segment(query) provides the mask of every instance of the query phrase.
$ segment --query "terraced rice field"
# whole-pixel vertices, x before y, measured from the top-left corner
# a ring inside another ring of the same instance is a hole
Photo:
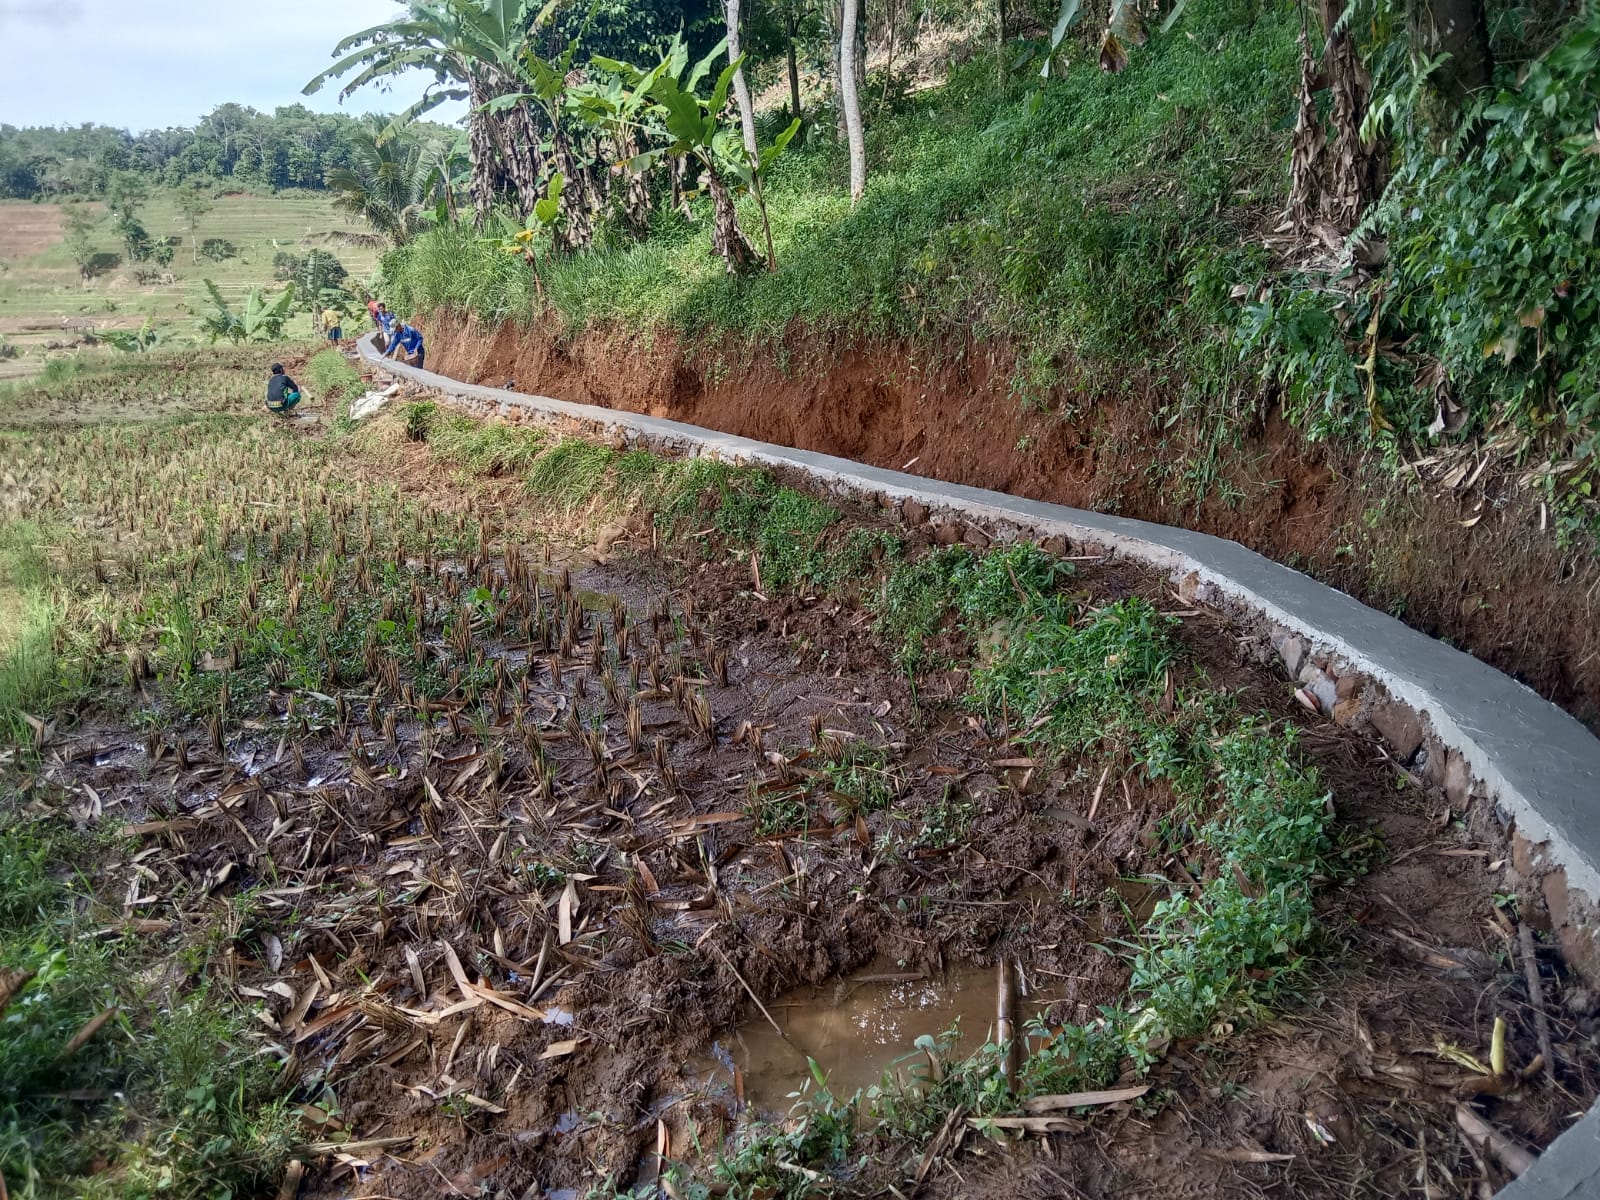
[[[191,354],[108,366],[20,394],[7,415],[4,533],[18,586],[43,605],[31,671],[5,677],[4,875],[27,901],[4,909],[10,1009],[0,1035],[12,1137],[0,1147],[5,1180],[49,1194],[258,1194],[348,1196],[1242,1195],[1465,1195],[1504,1181],[1510,1149],[1545,1143],[1597,1090],[1580,992],[1547,957],[1537,1014],[1515,957],[1520,900],[1496,894],[1498,832],[1395,769],[1375,744],[1304,711],[1253,637],[1127,565],[1020,546],[941,545],[891,511],[829,504],[797,482],[465,419],[421,396],[401,396],[368,425],[341,419],[363,382],[336,354],[293,366],[312,394],[310,419],[267,418],[252,356]],[[131,402],[156,376],[172,381],[155,412]],[[1492,1126],[1497,1143],[1462,1135],[1457,1108]]]

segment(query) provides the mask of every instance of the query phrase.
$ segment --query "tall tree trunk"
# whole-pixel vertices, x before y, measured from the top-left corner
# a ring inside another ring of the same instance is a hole
[[[1300,91],[1296,124],[1291,143],[1290,187],[1287,214],[1295,232],[1303,236],[1309,234],[1316,221],[1321,184],[1319,170],[1326,143],[1323,121],[1316,102],[1318,71],[1307,32],[1302,28],[1299,38],[1301,58]]]
[[[672,209],[686,221],[693,221],[693,211],[688,197],[689,163],[687,155],[677,155],[670,161],[670,201]]]
[[[1323,27],[1327,38],[1322,66],[1332,93],[1332,119],[1336,137],[1331,148],[1332,159],[1322,193],[1323,216],[1342,234],[1353,230],[1378,192],[1378,160],[1375,148],[1364,144],[1360,131],[1369,99],[1370,81],[1347,28],[1338,25],[1346,7],[1346,0],[1321,0]]]
[[[856,71],[858,58],[857,49],[857,31],[860,0],[843,0],[840,35],[840,70],[841,100],[844,113],[849,150],[850,178],[850,191],[852,204],[858,203],[864,192],[866,165],[864,139]]]
[[[728,274],[744,274],[760,270],[763,264],[761,257],[741,230],[732,196],[713,168],[706,166],[704,170],[706,185],[713,201],[713,222],[712,237],[713,249],[726,261]]]
[[[733,88],[739,110],[744,145],[752,166],[760,159],[750,93],[742,65],[739,61],[741,56],[739,22],[740,0],[724,0],[724,7],[727,37],[727,51],[730,63],[737,64],[734,71]]]
[[[479,76],[473,75],[469,85],[470,96],[468,117],[469,153],[471,169],[470,193],[473,205],[475,226],[481,229],[489,217],[493,204],[496,167],[496,151],[490,123],[494,118],[482,109],[490,100],[489,88]]]
[[[539,148],[540,140],[531,111],[525,102],[492,117],[495,143],[506,174],[516,192],[520,216],[526,218],[541,195],[544,172]],[[503,80],[500,87],[507,90],[515,85]]]
[[[1411,0],[1409,15],[1410,34],[1415,51],[1430,57],[1445,54],[1447,58],[1430,77],[1435,93],[1450,105],[1460,108],[1474,92],[1490,85],[1493,65],[1482,0]]]
[[[638,145],[632,134],[628,134],[618,146],[619,162],[615,169],[623,174],[622,211],[624,223],[631,232],[642,238],[648,233],[650,212],[653,206],[650,191],[646,183],[644,172],[632,169],[627,163],[638,155]]]
[[[898,10],[898,0],[889,0],[886,16],[886,32],[887,46],[885,68],[885,79],[878,112],[880,118],[887,108],[887,103],[894,88],[895,76],[894,71]]]
[[[803,118],[803,114],[801,97],[794,24],[791,20],[786,27],[787,41],[786,51],[791,107],[791,118]]]
[[[588,246],[593,239],[592,210],[588,194],[589,186],[573,154],[569,140],[564,130],[557,126],[552,135],[553,154],[552,160],[556,169],[563,174],[564,184],[559,202],[563,217],[562,228],[556,242],[561,248],[570,250]]]
[[[832,35],[830,52],[835,105],[836,131],[839,140],[844,141],[848,136],[844,102],[843,71],[843,0],[829,0],[828,11],[830,30]]]

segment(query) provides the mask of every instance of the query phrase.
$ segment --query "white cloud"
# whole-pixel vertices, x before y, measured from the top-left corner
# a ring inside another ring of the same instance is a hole
[[[397,16],[401,10],[394,0],[274,0],[258,4],[195,3],[190,0],[75,0],[52,2],[0,2],[0,27],[6,34],[0,57],[0,121],[16,125],[103,123],[137,130],[191,124],[217,104],[232,101],[265,110],[298,102],[323,111],[395,111],[417,100],[430,77],[403,78],[392,92],[368,87],[341,106],[336,85],[308,98],[300,94],[305,83],[331,63],[333,46],[346,35]],[[460,109],[441,108],[435,116],[449,120],[460,115]]]
[[[51,27],[68,26],[82,19],[84,11],[83,4],[73,0],[59,0],[55,4],[44,0],[35,0],[35,2],[13,3],[0,3],[0,30],[16,24],[25,23]]]

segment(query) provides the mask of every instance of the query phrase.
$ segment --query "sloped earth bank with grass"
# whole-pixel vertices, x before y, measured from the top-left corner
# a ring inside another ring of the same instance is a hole
[[[1359,142],[1376,147],[1368,181],[1383,191],[1362,217],[1305,207],[1315,143],[1343,162],[1356,130],[1327,124],[1338,71],[1299,67],[1307,7],[1287,0],[1198,0],[1141,5],[1151,32],[1119,71],[1102,70],[1100,5],[1060,6],[1080,15],[1045,83],[1030,43],[1009,75],[986,53],[957,53],[943,82],[905,95],[869,82],[866,192],[850,203],[845,152],[823,120],[771,166],[762,208],[741,203],[746,231],[770,217],[776,269],[731,278],[710,248],[708,205],[679,211],[663,195],[642,238],[604,219],[584,253],[532,244],[537,269],[467,225],[432,230],[383,258],[382,287],[392,308],[423,319],[435,368],[462,379],[683,418],[703,426],[1042,499],[1200,529],[1242,542],[1478,655],[1600,728],[1600,561],[1600,369],[1600,165],[1593,125],[1600,98],[1600,9],[1550,0],[1486,0],[1480,5],[1497,66],[1492,84],[1460,111],[1433,91],[1452,68],[1421,42],[1413,5],[1384,2],[1328,6],[1361,62]],[[1022,36],[1042,33],[1059,6],[1008,6]]]
[[[1492,466],[1487,452],[1422,454],[1398,481],[1388,466],[1335,442],[1306,439],[1272,401],[1220,423],[1200,407],[1186,408],[1178,389],[1144,366],[1133,366],[1115,394],[1057,388],[1042,405],[1023,405],[1013,392],[1018,353],[1004,343],[856,340],[797,331],[757,349],[729,340],[599,328],[570,337],[553,324],[482,326],[466,316],[438,314],[430,322],[430,367],[453,378],[683,421],[729,433],[1031,498],[1176,525],[1226,537],[1313,576],[1511,673],[1594,728],[1600,728],[1600,572],[1586,539],[1564,545],[1545,530],[1549,511],[1519,489],[1511,466]]]
[[[300,371],[322,399],[314,422],[263,417],[246,364],[216,379],[218,414],[84,425],[46,388],[18,391],[7,436],[6,536],[34,557],[10,582],[39,599],[47,668],[5,676],[3,992],[0,1168],[13,1194],[418,1196],[927,1194],[1429,1196],[1496,1187],[1596,1094],[1594,998],[1520,930],[1547,924],[1537,895],[1498,894],[1504,849],[1486,813],[1454,811],[1365,740],[1299,709],[1264,648],[1126,564],[1058,560],[1033,547],[937,547],[868,508],[837,508],[768,476],[467,419],[421,398],[353,428],[340,414],[363,385],[352,366],[325,352]],[[967,1025],[914,1041],[896,1007],[957,992]],[[840,1046],[811,1043],[819,1011],[864,994],[873,1029]],[[881,1082],[833,1086],[807,1059],[881,1061]],[[76,381],[115,394],[123,370],[106,367]],[[208,369],[187,358],[156,356],[173,375]]]

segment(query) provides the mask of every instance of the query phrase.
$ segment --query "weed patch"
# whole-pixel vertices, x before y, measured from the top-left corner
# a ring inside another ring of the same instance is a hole
[[[94,892],[91,878],[78,867],[92,850],[81,833],[12,817],[0,833],[0,968],[31,973],[0,1023],[0,1168],[14,1196],[169,1195],[187,1200],[274,1186],[299,1128],[286,1103],[284,1078],[248,1047],[244,1015],[202,986],[172,992],[149,981],[166,948],[135,936],[107,940],[92,931],[117,911]],[[110,1017],[69,1056],[62,1052],[100,1013]]]
[[[576,504],[598,492],[616,456],[614,451],[583,439],[567,438],[545,451],[532,461],[526,472],[526,485],[532,494],[570,504]]]
[[[523,476],[533,470],[548,445],[548,437],[538,430],[525,430],[500,422],[488,422],[453,413],[436,411],[431,402],[423,402],[428,406],[414,405],[405,413],[407,434],[417,440],[425,440],[436,455],[473,473],[494,476]],[[424,436],[414,437],[419,429]]]
[[[341,351],[330,348],[317,353],[309,359],[304,370],[305,382],[315,396],[328,402],[333,412],[336,426],[348,420],[349,404],[363,393],[365,386],[359,372]]]
[[[1277,729],[1238,714],[1200,681],[1167,697],[1177,660],[1170,620],[1141,600],[1121,601],[1081,617],[1073,604],[1033,593],[1022,621],[989,664],[974,671],[970,703],[991,717],[1029,728],[1040,749],[1061,753],[1094,753],[1136,764],[1148,778],[1169,782],[1184,813],[1201,828],[1191,850],[1204,883],[1198,892],[1159,902],[1133,952],[1133,1001],[1029,1059],[1032,1084],[1046,1090],[1087,1084],[1125,1056],[1147,1066],[1170,1039],[1202,1033],[1217,1021],[1254,1017],[1294,978],[1313,929],[1313,878],[1330,872],[1331,799],[1312,768],[1300,761],[1293,729]]]
[[[28,727],[22,714],[42,714],[56,697],[59,682],[54,643],[62,612],[50,588],[48,563],[43,552],[44,530],[30,521],[0,525],[0,737],[13,742],[26,738]]]

